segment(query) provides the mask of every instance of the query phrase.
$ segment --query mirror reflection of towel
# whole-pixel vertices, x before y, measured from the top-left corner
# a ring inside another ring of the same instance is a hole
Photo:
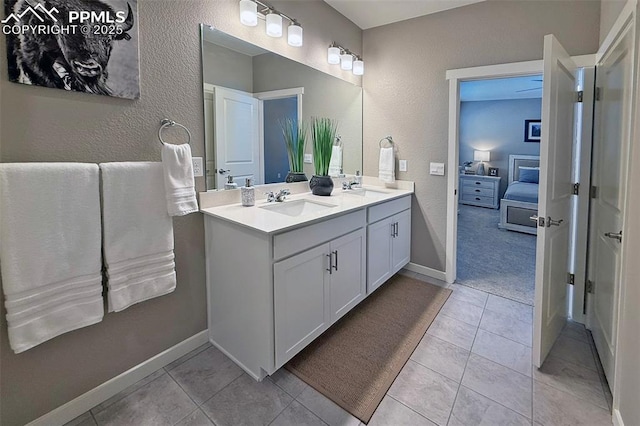
[[[332,148],[332,153],[329,166],[329,171],[328,169],[329,176],[336,177],[341,173],[342,167],[342,147],[335,145]]]
[[[379,178],[382,182],[389,183],[393,183],[395,180],[395,163],[394,150],[392,146],[388,148],[380,148],[379,169]]]

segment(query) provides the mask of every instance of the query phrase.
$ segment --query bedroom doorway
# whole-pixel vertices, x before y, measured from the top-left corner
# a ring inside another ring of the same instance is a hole
[[[542,73],[542,61],[525,62],[468,68],[447,71],[446,77],[449,81],[450,87],[449,120],[449,144],[448,169],[453,172],[448,174],[448,195],[447,208],[449,220],[447,224],[446,257],[446,266],[445,275],[447,283],[454,283],[458,277],[459,269],[458,227],[463,223],[458,215],[458,210],[463,214],[468,205],[459,203],[459,197],[464,197],[460,168],[464,169],[464,161],[473,161],[468,167],[477,172],[477,165],[483,161],[486,177],[481,179],[490,180],[491,167],[495,167],[492,163],[495,158],[488,143],[463,152],[459,143],[463,131],[459,124],[461,114],[465,112],[461,100],[461,86],[464,82],[503,79],[515,77],[529,79],[530,86],[518,90],[534,89],[541,86],[538,76]],[[577,242],[575,250],[570,253],[571,263],[576,266],[573,270],[575,285],[569,286],[568,303],[569,316],[578,322],[584,323],[585,319],[583,312],[584,292],[584,280],[586,269],[586,238],[588,226],[588,192],[583,189],[584,193],[572,201],[581,213],[573,218],[570,232],[574,235]],[[578,104],[575,116],[591,117],[592,108],[595,55],[586,55],[573,58],[581,70],[581,86],[577,89],[584,90],[584,103]],[[497,224],[503,221],[504,229],[509,229],[509,222],[532,229],[533,222],[529,223],[530,212],[518,199],[508,203],[508,215],[506,219],[487,219]],[[573,182],[577,182],[579,171],[584,170],[580,182],[584,188],[588,188],[591,153],[589,141],[589,149],[581,150],[579,144],[574,144]],[[525,146],[526,136],[537,137],[536,123],[533,117],[522,119],[518,136],[521,146]],[[474,250],[470,251],[472,259],[478,265],[479,254],[492,253],[490,244],[482,244],[482,237],[477,237]],[[591,139],[592,119],[585,119],[576,128],[578,136],[576,141],[586,134],[586,139]],[[499,184],[505,192],[509,182],[509,167],[498,167]],[[507,235],[511,234],[532,237],[536,236],[512,230]],[[535,167],[535,164],[520,164],[515,166],[515,171],[523,167]],[[499,214],[501,201],[501,197],[494,212]],[[510,298],[516,300],[524,300],[513,293]],[[476,151],[490,151],[486,161],[486,153],[476,153]],[[497,257],[493,260],[497,265],[503,260]],[[481,226],[471,225],[472,229],[476,230]],[[473,208],[476,213],[485,209]],[[525,136],[525,125],[530,133]],[[487,196],[490,194],[482,193],[480,198]],[[521,265],[526,263],[516,261],[515,264]],[[498,197],[502,196],[504,192],[498,192]],[[535,275],[525,272],[528,276]],[[502,267],[502,271],[509,267]]]
[[[532,306],[535,292],[536,226],[529,218],[537,213],[537,201],[539,174],[540,132],[542,89],[542,74],[524,76],[462,81],[460,85],[459,140],[459,176],[456,283]]]

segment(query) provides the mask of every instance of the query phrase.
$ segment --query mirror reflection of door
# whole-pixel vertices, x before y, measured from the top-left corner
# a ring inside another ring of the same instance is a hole
[[[263,180],[260,171],[260,138],[258,109],[259,101],[248,93],[216,87],[215,92],[214,130],[216,150],[215,155],[216,187],[222,188],[230,175],[234,177],[234,181],[240,186],[244,185],[245,179],[250,178],[256,184],[262,184]]]
[[[298,123],[298,96],[284,98],[263,100],[264,127],[264,173],[265,179],[264,183],[275,183],[282,182],[289,170],[288,156],[282,133],[281,122],[289,117],[294,122]]]

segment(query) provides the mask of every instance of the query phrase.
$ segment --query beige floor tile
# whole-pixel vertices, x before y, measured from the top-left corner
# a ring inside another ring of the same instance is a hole
[[[198,409],[183,419],[178,423],[174,426],[215,426],[211,420],[203,413],[201,409]]]
[[[483,308],[463,300],[450,297],[440,311],[438,315],[444,315],[461,321],[476,327],[479,325],[483,312]]]
[[[466,368],[462,382],[462,385],[519,413],[531,419],[531,404],[532,400],[531,383],[531,378],[472,353]]]
[[[413,361],[409,360],[392,385],[387,394],[438,425],[446,425],[453,405],[458,387],[456,382]]]
[[[433,426],[437,425],[389,396],[385,396],[367,426],[387,426],[391,425],[396,426]]]
[[[607,410],[587,402],[572,395],[534,380],[534,421],[538,424],[545,426],[606,426],[612,424],[611,415]]]
[[[284,411],[280,413],[270,425],[271,426],[326,426],[326,423],[297,401],[293,401]]]
[[[480,324],[480,328],[493,333],[528,346],[532,346],[532,339],[533,329],[532,325],[525,322],[516,320],[510,316],[489,310],[485,310]]]
[[[459,390],[448,426],[470,426],[474,425],[501,426],[525,426],[530,425],[530,420],[523,416],[463,386]]]
[[[330,426],[358,426],[361,422],[349,413],[317,391],[308,385],[296,399],[299,402]]]
[[[467,350],[471,349],[477,328],[461,321],[439,314],[434,320],[428,329],[427,334],[434,336]]]
[[[473,289],[469,287],[457,284],[453,284],[450,288],[454,291],[450,297],[460,300],[471,303],[480,307],[484,308],[488,297],[488,293],[483,292],[479,290]]]
[[[499,364],[519,372],[531,377],[532,363],[531,348],[527,346],[481,329],[479,329],[472,348],[472,352]]]
[[[465,366],[469,355],[469,351],[431,335],[426,334],[411,356],[411,359],[459,383],[461,381]]]
[[[485,309],[504,314],[516,320],[532,324],[533,322],[533,306],[514,301],[501,297],[493,295],[489,295]]]

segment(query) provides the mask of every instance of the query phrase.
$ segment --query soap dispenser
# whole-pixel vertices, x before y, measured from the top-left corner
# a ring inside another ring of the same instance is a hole
[[[247,178],[245,186],[241,188],[241,197],[243,206],[255,206],[255,188],[251,184],[251,178]]]
[[[360,175],[360,171],[358,170],[355,175],[355,182],[358,187],[361,187],[362,185],[362,176]]]
[[[237,189],[237,182],[236,184],[233,180],[233,176],[231,175],[229,175],[225,184],[224,187],[225,190]]]

